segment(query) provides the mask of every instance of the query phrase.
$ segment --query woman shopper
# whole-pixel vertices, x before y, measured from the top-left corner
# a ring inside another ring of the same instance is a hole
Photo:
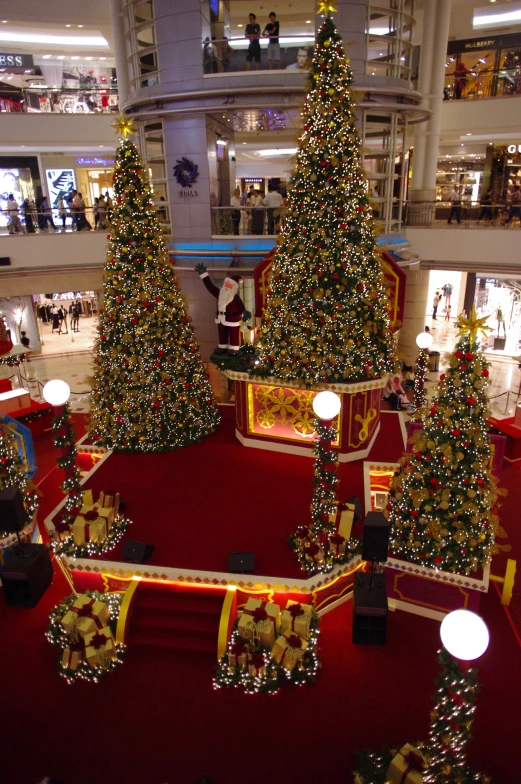
[[[59,327],[58,334],[62,334],[62,326],[65,325],[65,334],[68,334],[67,315],[66,310],[61,306],[58,311],[59,323]]]
[[[62,231],[65,231],[66,226],[67,210],[63,194],[60,193],[58,197],[57,204],[59,216],[62,222]]]

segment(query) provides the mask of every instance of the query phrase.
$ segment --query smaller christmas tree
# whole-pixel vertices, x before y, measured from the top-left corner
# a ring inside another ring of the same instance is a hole
[[[22,495],[24,507],[26,511],[28,522],[32,519],[38,508],[39,501],[36,490],[32,488],[26,473],[26,469],[17,449],[14,438],[7,423],[0,418],[0,491],[13,487],[18,487]],[[2,529],[0,520],[0,538],[8,535]]]
[[[62,454],[57,459],[58,467],[64,471],[66,477],[61,484],[61,488],[67,497],[65,502],[64,513],[62,517],[64,524],[71,525],[78,514],[82,505],[82,492],[80,484],[80,473],[77,463],[77,453],[75,443],[75,436],[72,424],[70,406],[66,402],[61,413],[53,420],[54,438],[54,444],[56,448],[61,450]]]
[[[426,403],[427,399],[426,387],[427,373],[428,353],[426,349],[420,349],[419,355],[417,360],[414,383],[414,389],[413,393],[414,397],[414,404],[417,411],[423,408]]]

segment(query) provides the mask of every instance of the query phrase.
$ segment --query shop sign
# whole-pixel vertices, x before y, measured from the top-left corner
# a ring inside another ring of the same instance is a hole
[[[9,71],[15,73],[21,70],[32,70],[34,66],[33,56],[24,54],[0,53],[0,68],[9,69]]]
[[[521,153],[521,144],[510,144],[512,145],[508,145],[507,149],[508,153],[514,155],[518,153]]]
[[[80,157],[76,161],[77,165],[83,165],[106,166],[111,166],[115,164],[115,159],[105,159],[96,157],[92,158],[86,158]]]
[[[499,36],[494,38],[473,39],[450,41],[447,50],[448,54],[458,54],[467,51],[490,49],[496,49],[501,47],[502,40]]]
[[[244,182],[247,183],[263,183],[265,179],[261,178],[244,178]]]
[[[198,193],[192,187],[198,178],[199,172],[197,164],[185,157],[182,157],[181,160],[176,160],[176,164],[173,168],[174,175],[177,183],[181,186],[181,190],[178,191],[179,196],[185,198],[190,198],[197,197]]]

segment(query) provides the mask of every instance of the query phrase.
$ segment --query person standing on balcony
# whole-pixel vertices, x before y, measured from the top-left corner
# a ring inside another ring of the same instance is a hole
[[[250,71],[252,62],[255,61],[256,70],[260,70],[261,60],[261,55],[260,40],[261,32],[260,25],[256,23],[256,15],[252,13],[249,16],[249,23],[246,27],[245,36],[250,42],[247,52],[246,61],[246,70]]]
[[[448,219],[448,224],[452,224],[452,217],[455,216],[458,224],[462,223],[461,222],[461,213],[462,203],[460,190],[460,186],[455,186],[453,190],[450,195],[451,207]]]
[[[23,229],[20,221],[18,215],[19,207],[12,193],[8,195],[7,208],[6,212],[7,212],[9,220],[8,229],[8,233],[12,234],[20,232],[22,233]]]
[[[27,197],[22,204],[22,208],[24,212],[25,221],[25,225],[27,233],[35,233],[35,229],[33,220],[34,214],[34,207],[29,198]]]
[[[492,195],[492,191],[490,188],[480,200],[481,209],[477,223],[479,225],[482,219],[486,219],[492,222],[492,204],[493,200]]]
[[[50,205],[46,196],[43,196],[40,206],[41,214],[41,228],[44,229],[48,226],[46,225],[49,224],[52,231],[55,231],[56,227],[53,221],[52,213],[52,209]]]
[[[279,22],[274,11],[269,14],[269,22],[262,33],[263,37],[269,37],[267,54],[269,70],[275,67],[280,70],[281,66],[280,45],[279,41],[280,29]],[[276,66],[272,65],[276,60]]]
[[[252,234],[260,235],[263,234],[264,226],[264,193],[260,190],[255,192],[255,194],[252,199],[253,208],[252,221]]]
[[[240,188],[236,188],[232,197],[230,201],[231,206],[235,208],[232,213],[233,235],[239,235],[239,228],[241,217],[241,197]]]
[[[508,217],[505,222],[505,226],[509,225],[513,217],[517,217],[521,222],[521,193],[520,186],[514,186],[511,198],[511,205]]]
[[[272,236],[275,232],[274,223],[274,214],[275,210],[283,205],[283,201],[282,197],[272,184],[268,184],[268,192],[263,201],[264,204],[267,208],[267,233]]]
[[[66,222],[67,212],[65,203],[64,198],[61,192],[58,197],[57,204],[59,216],[62,221],[62,231],[65,231],[66,226]]]
[[[469,71],[461,60],[455,67],[454,76],[455,77],[454,84],[454,94],[456,99],[461,99],[467,80],[467,76]]]
[[[98,228],[105,230],[106,228],[106,215],[107,207],[105,199],[102,193],[98,201],[98,209],[99,221]]]

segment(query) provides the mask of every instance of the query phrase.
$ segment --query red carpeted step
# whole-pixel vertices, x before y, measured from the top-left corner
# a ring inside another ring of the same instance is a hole
[[[201,592],[178,592],[170,590],[157,589],[141,591],[141,585],[136,593],[134,607],[157,607],[175,609],[182,611],[212,613],[220,615],[224,598],[223,594],[214,595]]]
[[[132,628],[153,627],[160,627],[176,629],[195,630],[207,631],[215,635],[217,634],[220,620],[220,614],[215,614],[184,611],[154,607],[143,607],[135,607],[132,616]]]
[[[165,647],[175,649],[210,652],[216,656],[217,644],[217,632],[211,632],[177,629],[155,627],[151,628],[140,627],[136,628],[132,626],[127,645],[131,648],[139,646],[158,647]]]

